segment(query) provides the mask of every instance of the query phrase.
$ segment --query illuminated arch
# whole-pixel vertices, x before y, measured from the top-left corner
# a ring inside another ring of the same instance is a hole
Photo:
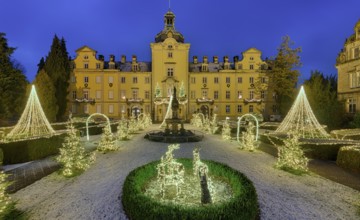
[[[247,117],[251,117],[255,120],[256,124],[256,135],[255,139],[257,142],[258,138],[258,134],[259,126],[258,120],[254,115],[250,114],[246,114],[240,117],[238,117],[237,130],[237,140],[238,144],[240,142],[239,139],[239,135],[240,131],[241,123],[242,118]]]
[[[101,113],[94,113],[88,117],[86,121],[86,125],[87,137],[87,141],[89,141],[89,137],[88,124],[89,120],[94,116],[100,116],[104,117],[107,121],[107,125],[111,133],[110,119],[109,121],[109,118],[107,116]]]

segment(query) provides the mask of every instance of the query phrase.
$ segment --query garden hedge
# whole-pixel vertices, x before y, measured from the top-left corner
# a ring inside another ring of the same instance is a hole
[[[156,166],[160,161],[155,161],[140,167],[129,173],[123,186],[122,201],[124,209],[129,219],[137,220],[150,219],[158,220],[183,219],[194,219],[198,220],[205,219],[259,219],[259,208],[256,191],[251,181],[244,175],[226,165],[212,161],[202,160],[209,166],[209,175],[217,176],[227,180],[233,191],[233,196],[229,201],[217,204],[210,204],[191,207],[174,204],[166,204],[144,195],[144,188],[147,182],[153,178],[156,178],[157,173]],[[177,161],[183,164],[186,171],[192,168],[192,159],[177,159]]]
[[[336,162],[338,166],[347,169],[354,171],[360,174],[360,147],[358,146],[345,146],[340,148]]]
[[[14,142],[4,143],[0,143],[0,147],[2,150],[4,155],[3,162],[4,165],[9,164],[23,163],[44,158],[51,155],[57,154],[64,141],[66,134],[57,135],[47,138],[41,138],[30,140],[26,140]]]

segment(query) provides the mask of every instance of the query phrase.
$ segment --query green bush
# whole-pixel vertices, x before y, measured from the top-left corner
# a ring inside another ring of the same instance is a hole
[[[2,149],[4,156],[3,162],[6,166],[6,164],[10,164],[21,163],[41,159],[51,155],[57,154],[59,151],[59,149],[62,145],[65,135],[65,134],[60,135],[56,135],[48,138],[41,138],[30,140],[26,140],[14,142],[4,143],[0,143],[0,148]]]
[[[217,176],[228,181],[232,189],[234,195],[229,201],[218,204],[212,204],[195,207],[189,207],[173,204],[165,204],[144,195],[144,188],[149,180],[156,177],[157,173],[156,166],[160,161],[155,161],[140,167],[130,172],[125,181],[123,188],[122,202],[125,211],[129,219],[162,219],[166,220],[175,219],[259,219],[259,209],[256,191],[251,181],[243,174],[223,164],[212,161],[203,161],[208,165],[209,171],[209,175]],[[192,168],[192,159],[177,159],[177,161],[182,163],[187,170]]]
[[[347,169],[360,173],[360,146],[345,146],[340,148],[336,162],[338,166]]]

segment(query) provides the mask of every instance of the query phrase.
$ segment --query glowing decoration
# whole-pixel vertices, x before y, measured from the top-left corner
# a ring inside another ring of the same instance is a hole
[[[217,131],[219,127],[217,125],[217,118],[216,120],[217,115],[215,114],[214,114],[211,120],[207,117],[206,116],[203,124],[203,127],[204,131],[208,133],[209,134],[215,134]]]
[[[229,116],[228,118],[227,116],[223,124],[222,133],[222,139],[225,140],[231,140],[231,130],[228,120],[229,120]]]
[[[32,89],[25,108],[18,122],[14,128],[10,132],[6,137],[6,141],[18,140],[23,139],[39,136],[55,135],[55,132],[48,121],[44,113],[37,95],[36,90],[34,85],[32,85]]]
[[[239,139],[239,135],[241,126],[241,120],[244,118],[249,118],[249,117],[254,119],[256,123],[256,134],[254,138],[256,142],[258,140],[259,124],[257,117],[251,114],[246,114],[238,118],[237,129],[237,142],[240,143]],[[251,124],[252,128],[250,130],[248,126],[246,137],[247,142],[248,141],[245,145],[245,143],[242,144],[244,145],[249,146],[244,148],[249,149],[250,146],[247,145],[252,143],[249,142],[253,142],[249,139],[252,135],[250,134],[252,133],[253,125],[251,122],[249,122],[249,126]],[[242,140],[244,141],[244,139]]]
[[[255,136],[253,130],[258,128],[255,126],[254,126],[252,122],[249,122],[248,126],[245,133],[244,131],[242,137],[242,143],[241,141],[240,148],[246,150],[253,152],[257,148],[259,143],[258,143],[256,139],[256,134]]]
[[[157,98],[162,97],[162,92],[160,87],[158,83],[157,82],[155,89],[155,97]]]
[[[127,123],[126,120],[120,120],[118,125],[117,128],[117,139],[122,141],[123,140],[127,140],[131,139],[132,136],[129,133],[129,131],[127,127]]]
[[[8,175],[3,172],[5,171],[0,171],[0,218],[3,219],[3,218],[10,210],[12,202],[10,197],[6,192],[7,187],[11,184],[7,181]]]
[[[293,170],[303,172],[307,172],[308,169],[307,166],[309,160],[306,158],[303,152],[300,147],[299,136],[295,133],[291,133],[293,134],[289,134],[288,138],[284,139],[284,145],[282,146],[278,146],[274,143],[273,143],[278,149],[278,159],[276,165],[278,168],[286,170]]]
[[[94,113],[88,117],[86,121],[86,127],[87,137],[87,141],[89,141],[89,133],[88,124],[90,120],[93,116],[101,116],[105,118],[107,122],[107,126],[111,133],[110,119],[109,121],[109,119],[106,115],[99,113]]]
[[[136,133],[138,130],[139,132],[139,127],[137,118],[136,117],[135,113],[131,113],[133,114],[130,117],[130,119],[128,125],[128,130],[130,131],[127,131],[131,134]]]
[[[319,123],[313,113],[309,103],[306,96],[303,86],[302,85],[300,91],[295,101],[290,110],[280,125],[275,132],[285,133],[292,132],[296,132],[300,137],[305,138],[326,138],[330,136]]]
[[[165,187],[171,185],[175,185],[176,189],[176,195],[177,197],[180,193],[180,185],[184,183],[184,170],[185,172],[183,165],[175,160],[173,156],[173,151],[177,149],[179,149],[179,144],[173,144],[168,146],[168,150],[165,154],[165,158],[163,155],[161,158],[161,162],[156,167],[158,172],[157,179],[161,187],[161,192],[163,199],[165,195]]]
[[[173,98],[172,94],[170,97],[170,99],[166,113],[163,121],[159,127],[160,128],[164,126],[166,122],[166,118],[167,119],[171,118],[171,114],[172,110],[171,110]]]
[[[102,152],[104,153],[110,151],[115,151],[119,149],[119,147],[115,142],[115,138],[111,132],[111,128],[108,127],[110,126],[105,126],[103,129],[103,134],[101,135],[101,139],[98,145],[97,150]]]
[[[60,149],[60,154],[56,159],[62,166],[62,174],[67,177],[73,176],[82,172],[86,170],[95,160],[95,152],[91,153],[88,155],[85,151],[84,145],[80,143],[80,138],[77,131],[73,125],[71,118],[67,125],[67,137],[65,137],[65,141]]]
[[[191,120],[191,124],[197,127],[202,128],[203,128],[203,121],[205,120],[205,116],[201,113],[195,113],[197,114],[193,114],[193,116]],[[202,120],[201,118],[202,116]]]
[[[179,93],[179,98],[185,97],[186,95],[185,91],[184,82],[182,81],[180,86]]]

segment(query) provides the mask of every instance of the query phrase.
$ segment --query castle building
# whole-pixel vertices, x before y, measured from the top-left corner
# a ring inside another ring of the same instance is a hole
[[[338,99],[345,102],[345,108],[347,113],[351,114],[359,112],[360,100],[360,19],[356,24],[354,28],[354,32],[345,42],[344,47],[339,54],[336,60],[336,67],[338,71]]]
[[[107,115],[111,118],[129,117],[131,114],[150,113],[154,121],[162,121],[165,117],[174,88],[176,88],[180,105],[178,114],[181,118],[189,120],[194,112],[200,112],[207,116],[217,114],[220,119],[229,117],[235,120],[238,116],[248,113],[255,113],[262,114],[266,119],[271,114],[276,114],[276,108],[273,104],[272,95],[268,94],[267,64],[261,59],[261,51],[255,48],[251,48],[243,52],[241,56],[235,56],[231,59],[226,55],[221,61],[218,56],[213,56],[211,60],[205,55],[200,62],[197,56],[189,58],[190,43],[186,43],[182,34],[175,29],[175,14],[169,10],[164,17],[164,28],[155,37],[155,41],[151,43],[151,62],[140,62],[134,54],[129,61],[123,54],[118,61],[114,55],[110,55],[109,61],[105,61],[104,57],[88,46],[84,46],[76,50],[76,57],[73,61],[73,70],[70,77],[69,96],[69,109],[73,115],[79,115],[97,113],[102,113]]]

